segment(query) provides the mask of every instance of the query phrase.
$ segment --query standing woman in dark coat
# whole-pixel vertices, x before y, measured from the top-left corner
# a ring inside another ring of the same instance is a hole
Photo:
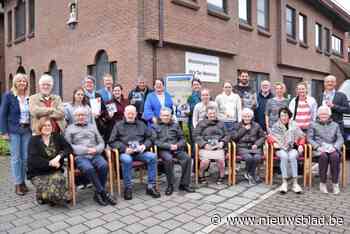
[[[22,196],[29,191],[25,183],[25,177],[27,165],[27,153],[28,143],[31,136],[29,105],[29,84],[27,76],[24,74],[15,74],[13,82],[13,86],[9,92],[5,93],[3,99],[0,111],[0,132],[5,135],[5,138],[8,138],[10,142],[11,162],[11,171],[14,178],[15,189],[15,193]]]
[[[69,199],[68,194],[68,190],[65,175],[64,177],[63,161],[69,154],[73,152],[71,147],[61,135],[53,132],[51,121],[48,117],[43,117],[39,119],[37,132],[40,134],[31,137],[28,150],[28,177],[36,189],[36,199],[39,204],[49,203],[51,205],[60,203]]]

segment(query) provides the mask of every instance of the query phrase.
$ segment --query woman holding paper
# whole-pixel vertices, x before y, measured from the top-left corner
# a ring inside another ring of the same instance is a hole
[[[84,94],[88,98],[93,117],[95,118],[96,125],[98,129],[100,134],[103,136],[104,140],[106,140],[105,134],[108,128],[108,127],[106,123],[108,119],[108,113],[105,104],[103,103],[101,95],[95,91],[95,86],[96,82],[95,77],[87,75],[83,81]]]
[[[69,103],[65,104],[64,108],[65,118],[67,122],[67,125],[73,124],[74,122],[74,116],[73,114],[75,109],[77,109],[79,107],[85,108],[87,109],[88,117],[88,123],[95,124],[95,121],[90,107],[88,103],[89,102],[87,97],[86,97],[84,93],[84,90],[81,86],[73,91],[73,98],[71,103]]]

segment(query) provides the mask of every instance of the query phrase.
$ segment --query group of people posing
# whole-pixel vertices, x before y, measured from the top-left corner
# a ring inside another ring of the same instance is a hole
[[[144,78],[139,78],[136,88],[129,93],[128,97],[124,98],[122,85],[113,83],[113,78],[108,74],[104,76],[104,88],[97,91],[95,77],[88,76],[83,79],[82,86],[74,90],[71,103],[63,104],[59,96],[52,94],[53,78],[45,73],[39,80],[39,92],[29,97],[29,84],[27,76],[19,73],[14,77],[12,89],[3,95],[0,112],[0,132],[10,140],[11,164],[11,171],[14,178],[16,194],[23,195],[29,191],[25,182],[26,176],[35,187],[37,201],[41,204],[48,203],[52,205],[70,200],[63,166],[64,159],[73,153],[76,166],[88,181],[95,186],[94,200],[101,205],[115,205],[116,201],[106,190],[108,165],[104,156],[104,150],[108,147],[119,150],[124,187],[124,199],[128,200],[132,199],[132,173],[133,161],[142,161],[147,165],[148,175],[146,194],[156,198],[160,197],[160,192],[156,189],[157,157],[162,159],[167,180],[166,196],[174,192],[175,183],[173,158],[177,158],[182,168],[182,173],[179,184],[179,190],[191,193],[196,191],[191,187],[192,158],[187,152],[187,144],[181,126],[173,116],[174,105],[171,96],[164,88],[164,81],[160,79],[155,80],[153,89],[146,87]],[[188,117],[188,125],[191,145],[199,147],[199,183],[208,183],[205,174],[212,160],[215,160],[219,173],[216,183],[220,184],[224,182],[226,157],[229,142],[234,141],[237,146],[237,153],[246,161],[246,172],[244,176],[251,185],[260,181],[256,171],[263,154],[263,146],[267,137],[271,138],[279,159],[282,178],[281,192],[285,194],[288,190],[288,161],[291,165],[291,173],[293,181],[292,190],[298,194],[303,190],[297,183],[298,170],[297,159],[303,148],[301,144],[306,142],[312,145],[315,156],[319,157],[320,191],[327,193],[327,171],[330,164],[334,194],[339,192],[340,149],[343,143],[343,113],[350,113],[350,109],[346,95],[335,90],[336,80],[335,76],[327,76],[324,81],[325,85],[320,108],[313,97],[307,95],[307,84],[302,82],[297,85],[296,96],[289,101],[285,96],[286,88],[283,83],[275,83],[273,91],[269,80],[262,81],[260,90],[257,94],[249,85],[249,73],[243,70],[235,87],[229,82],[223,82],[223,92],[212,99],[208,88],[203,88],[200,80],[192,79],[192,93],[188,99],[189,110]],[[151,151],[152,146],[157,146],[157,154]]]

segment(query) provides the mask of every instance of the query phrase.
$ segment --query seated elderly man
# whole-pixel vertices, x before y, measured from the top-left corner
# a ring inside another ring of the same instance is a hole
[[[148,174],[148,183],[146,193],[154,198],[160,198],[160,193],[155,189],[156,178],[157,156],[153,153],[148,151],[152,144],[152,130],[147,127],[144,122],[136,119],[137,114],[135,106],[129,105],[125,107],[124,116],[124,120],[119,121],[114,127],[110,136],[109,145],[113,148],[118,149],[121,155],[120,159],[122,163],[122,167],[124,186],[124,200],[132,200],[132,184],[131,179],[132,163],[134,160],[138,161],[142,161],[147,164]]]
[[[159,155],[163,160],[168,184],[165,194],[170,196],[174,190],[174,172],[173,157],[178,158],[182,168],[182,174],[180,182],[179,189],[180,190],[188,192],[194,192],[193,188],[190,187],[191,177],[191,159],[184,150],[186,146],[186,144],[183,133],[179,125],[173,122],[172,119],[171,109],[167,108],[162,108],[160,114],[160,121],[155,125],[153,127],[155,131],[155,145],[158,147]]]
[[[103,151],[105,146],[104,142],[95,125],[89,124],[87,120],[88,114],[86,108],[77,108],[74,112],[75,123],[68,126],[65,132],[65,138],[72,146],[75,156],[75,160],[77,167],[83,174],[94,186],[96,190],[94,197],[94,200],[100,205],[105,206],[109,204],[114,206],[117,202],[106,192],[105,187],[107,176],[108,166],[106,161],[101,154]]]
[[[340,193],[338,181],[340,168],[340,155],[341,147],[344,142],[340,129],[339,125],[330,118],[331,114],[331,109],[327,106],[320,106],[317,112],[318,117],[316,121],[312,124],[308,131],[307,138],[308,142],[312,145],[313,151],[313,156],[319,157],[319,165],[320,187],[320,191],[323,193],[328,193],[326,182],[327,182],[327,175],[328,165],[330,165],[330,169],[332,178],[333,188],[333,193],[336,194]]]
[[[250,185],[253,185],[260,182],[260,178],[256,176],[256,169],[259,162],[263,153],[263,146],[265,139],[265,133],[261,127],[258,123],[253,121],[254,113],[250,108],[244,108],[242,112],[242,121],[239,125],[238,131],[232,132],[232,139],[236,142],[237,146],[237,153],[242,156],[246,163],[246,170],[245,177]]]

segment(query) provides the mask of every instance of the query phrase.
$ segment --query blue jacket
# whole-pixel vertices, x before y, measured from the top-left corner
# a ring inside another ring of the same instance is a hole
[[[152,118],[155,117],[159,118],[160,115],[161,105],[159,101],[155,92],[151,92],[153,93],[148,94],[145,103],[144,108],[144,112],[143,117],[149,124],[152,123]],[[173,104],[172,99],[169,93],[165,91],[164,93],[165,97],[165,101],[164,105],[172,110],[173,110]]]
[[[20,118],[20,109],[19,102],[16,96],[10,91],[6,92],[3,96],[1,105],[0,110],[0,132],[4,134],[6,133],[19,134],[23,133],[24,131],[28,131],[28,129],[26,129],[20,128],[19,124]]]
[[[104,103],[108,102],[108,101],[112,100],[112,94],[105,88],[101,88],[103,89],[100,89],[97,91],[101,96]]]

